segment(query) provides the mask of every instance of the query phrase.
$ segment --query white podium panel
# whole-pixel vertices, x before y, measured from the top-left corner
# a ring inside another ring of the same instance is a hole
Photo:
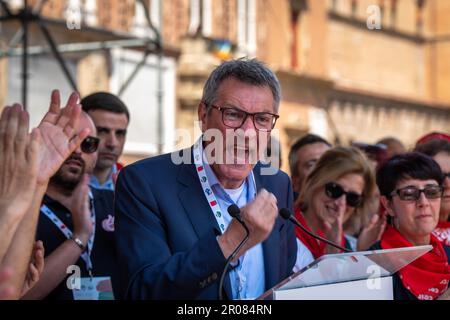
[[[259,299],[284,299],[288,300],[297,299],[335,299],[339,300],[350,299],[393,299],[392,275],[399,270],[432,249],[432,245],[402,248],[324,255],[262,295]]]
[[[316,286],[299,288],[287,290],[275,290],[273,298],[275,300],[393,300],[393,287],[392,278],[391,276],[374,279],[369,279],[345,282]]]

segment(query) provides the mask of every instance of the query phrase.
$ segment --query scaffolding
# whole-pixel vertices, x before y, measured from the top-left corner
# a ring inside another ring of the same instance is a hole
[[[57,36],[67,33],[66,21],[42,17],[42,10],[48,0],[40,0],[35,7],[30,7],[27,0],[23,0],[23,6],[17,10],[13,10],[5,0],[0,0],[0,23],[8,24],[9,30],[16,29],[15,33],[10,35],[8,45],[4,48],[0,48],[0,58],[21,56],[21,96],[24,109],[28,108],[28,84],[29,56],[51,53],[56,60],[64,75],[73,90],[78,92],[76,83],[70,72],[62,53],[71,53],[86,52],[118,48],[127,48],[142,51],[142,58],[128,77],[121,85],[117,94],[121,96],[145,64],[149,55],[157,54],[157,88],[156,92],[157,98],[158,153],[162,154],[163,142],[163,89],[162,76],[163,68],[162,63],[164,54],[168,52],[163,49],[161,33],[151,22],[148,6],[144,0],[137,0],[145,13],[146,27],[146,36],[140,38],[102,28],[83,25],[83,32],[76,32],[77,38],[75,42],[58,44]],[[30,39],[30,34],[33,34],[33,39]],[[159,12],[160,17],[163,12]]]

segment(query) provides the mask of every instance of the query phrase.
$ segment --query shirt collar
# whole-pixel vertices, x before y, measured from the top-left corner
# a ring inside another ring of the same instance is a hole
[[[103,185],[101,185],[97,178],[93,174],[90,179],[90,185],[95,188],[100,189],[110,189],[114,187],[113,176],[115,174],[118,172],[117,166],[115,163],[112,167],[112,169],[108,177]]]

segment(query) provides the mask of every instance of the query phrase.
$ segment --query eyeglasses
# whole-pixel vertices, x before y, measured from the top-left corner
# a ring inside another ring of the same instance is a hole
[[[333,182],[332,182],[325,184],[325,191],[327,196],[333,199],[337,199],[341,197],[341,196],[345,194],[346,198],[346,202],[348,206],[354,207],[358,207],[362,202],[362,195],[358,194],[354,192],[346,192],[341,185],[338,184]]]
[[[443,188],[438,185],[429,185],[422,189],[412,186],[408,186],[400,189],[394,190],[391,196],[399,195],[400,200],[407,201],[416,201],[420,198],[420,194],[423,193],[427,199],[437,199],[442,197],[443,192]]]
[[[87,136],[82,142],[80,146],[82,152],[85,153],[94,153],[98,148],[100,140],[99,138],[91,136]]]
[[[273,129],[277,120],[280,116],[272,113],[264,112],[249,113],[240,109],[232,107],[221,107],[211,104],[210,106],[216,109],[222,113],[222,121],[225,126],[235,129],[240,128],[245,122],[248,116],[251,116],[255,127],[258,130],[265,131],[269,131]]]

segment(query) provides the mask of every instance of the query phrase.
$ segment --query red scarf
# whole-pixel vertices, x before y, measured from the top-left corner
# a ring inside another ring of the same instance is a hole
[[[312,237],[305,232],[300,228],[296,226],[295,231],[297,237],[310,251],[314,257],[316,259],[325,254],[325,248],[327,244]],[[295,217],[306,229],[314,234],[314,233],[310,228],[307,223],[300,209],[296,207],[295,212]],[[345,241],[344,234],[342,234],[341,245],[343,248],[345,245]],[[324,233],[322,230],[318,230],[317,235],[324,238]]]
[[[433,247],[433,249],[403,268],[398,273],[400,278],[404,286],[415,296],[420,300],[433,300],[440,296],[448,287],[450,276],[450,267],[448,263],[447,257],[442,245],[435,236],[430,234],[430,243]],[[393,227],[388,226],[382,236],[381,241],[381,247],[385,249],[407,247],[413,246],[410,242],[403,237],[398,230]]]
[[[443,245],[450,246],[450,221],[440,221],[434,231],[433,229],[433,234]]]

